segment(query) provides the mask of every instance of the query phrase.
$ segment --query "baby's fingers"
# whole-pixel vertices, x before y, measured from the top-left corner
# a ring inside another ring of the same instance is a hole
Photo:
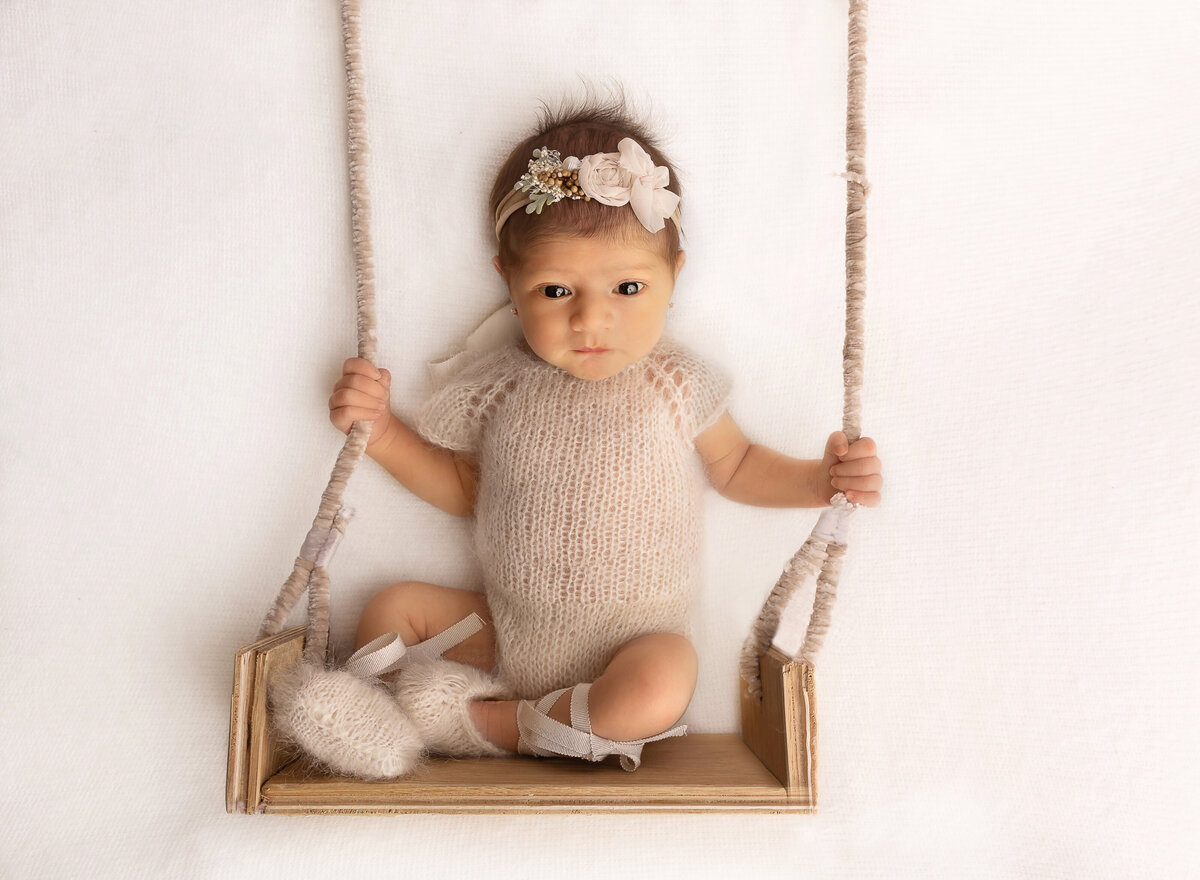
[[[381,372],[375,366],[365,359],[358,357],[353,357],[346,360],[343,365],[343,375],[360,374],[375,380],[381,380]]]
[[[867,507],[877,507],[881,505],[881,494],[877,492],[869,492],[847,491],[844,493],[848,501]]]
[[[830,480],[833,487],[843,491],[858,492],[880,492],[883,482],[881,475],[877,474],[858,477],[835,476]]]
[[[843,462],[853,460],[866,458],[875,456],[877,452],[876,445],[873,439],[866,437],[861,438],[850,445],[847,451],[839,456]]]
[[[385,372],[385,377],[381,379],[374,379],[360,373],[345,374],[334,385],[335,390],[347,389],[360,391],[383,399],[387,399],[390,385],[390,381]]]
[[[388,395],[378,393],[378,385],[376,384],[374,392],[354,387],[337,387],[329,398],[328,404],[331,411],[344,407],[352,407],[358,410],[380,413],[388,406]]]
[[[853,460],[845,459],[830,467],[830,476],[848,476],[853,477],[877,474],[881,472],[881,460],[873,456],[868,458],[862,458]]]
[[[349,406],[331,407],[330,416],[335,425],[345,433],[355,421],[367,421],[376,422],[383,414],[383,409]]]

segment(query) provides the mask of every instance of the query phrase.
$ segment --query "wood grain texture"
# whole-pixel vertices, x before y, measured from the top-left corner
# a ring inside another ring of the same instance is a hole
[[[542,812],[809,812],[805,797],[790,798],[787,791],[735,734],[695,734],[646,745],[641,767],[632,774],[621,769],[614,757],[597,764],[571,759],[516,756],[509,758],[431,759],[414,774],[398,780],[370,782],[325,774],[303,759],[287,766],[265,783],[262,792],[263,811],[271,813]]]
[[[253,687],[253,649],[244,647],[235,657],[230,716],[230,734],[227,760],[226,809],[228,813],[245,812],[245,789],[248,764],[249,742],[248,723],[250,694]]]
[[[773,648],[762,660],[763,701],[742,693],[743,734],[694,734],[646,744],[641,767],[631,774],[621,769],[615,757],[596,763],[563,758],[526,757],[457,759],[431,758],[409,776],[397,780],[367,781],[329,774],[277,744],[267,722],[266,686],[272,672],[299,659],[305,630],[300,626],[242,649],[236,659],[226,809],[287,814],[357,813],[756,812],[815,812],[815,699],[811,664],[794,661]],[[235,755],[244,752],[242,780],[234,778]]]
[[[794,660],[773,647],[759,659],[763,694],[761,699],[753,696],[743,681],[741,691],[742,735],[747,746],[786,788],[790,798],[802,800],[813,810],[816,806],[816,712],[814,671],[811,664]]]
[[[226,812],[253,812],[259,804],[259,794],[263,782],[288,762],[294,759],[295,754],[279,744],[270,730],[267,703],[267,685],[274,670],[285,667],[297,661],[302,650],[305,628],[301,626],[259,640],[239,650],[235,656],[233,691],[231,701],[229,750],[227,765]]]

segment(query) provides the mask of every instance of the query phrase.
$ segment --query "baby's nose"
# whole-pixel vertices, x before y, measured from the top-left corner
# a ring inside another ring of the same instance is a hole
[[[574,331],[590,331],[605,328],[609,322],[608,305],[602,297],[584,296],[576,297],[575,306],[571,318],[571,326]]]

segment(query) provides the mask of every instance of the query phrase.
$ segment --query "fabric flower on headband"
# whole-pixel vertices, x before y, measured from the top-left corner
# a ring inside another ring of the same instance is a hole
[[[681,197],[666,189],[669,182],[669,169],[664,166],[654,166],[651,156],[632,138],[623,138],[618,145],[618,153],[599,153],[584,157],[580,162],[578,177],[583,191],[603,204],[614,206],[630,204],[639,220],[652,234],[660,231],[679,203]]]
[[[527,172],[514,184],[514,189],[530,195],[526,213],[540,213],[543,207],[565,198],[592,200],[611,206],[631,205],[639,221],[652,233],[659,232],[678,207],[680,196],[666,189],[669,182],[669,169],[664,166],[654,166],[652,158],[636,141],[627,137],[618,142],[618,153],[598,153],[579,159],[571,155],[564,162],[558,152],[544,147],[535,151]],[[504,212],[498,221],[497,230],[509,212]]]

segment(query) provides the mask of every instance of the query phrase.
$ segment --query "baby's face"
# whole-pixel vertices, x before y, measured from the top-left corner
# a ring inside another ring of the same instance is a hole
[[[606,379],[645,356],[661,338],[677,274],[686,260],[682,251],[673,267],[658,253],[640,246],[614,243],[599,239],[573,238],[547,240],[528,251],[521,266],[504,275],[497,257],[492,261],[507,283],[526,341],[537,356],[577,377],[592,380]]]

